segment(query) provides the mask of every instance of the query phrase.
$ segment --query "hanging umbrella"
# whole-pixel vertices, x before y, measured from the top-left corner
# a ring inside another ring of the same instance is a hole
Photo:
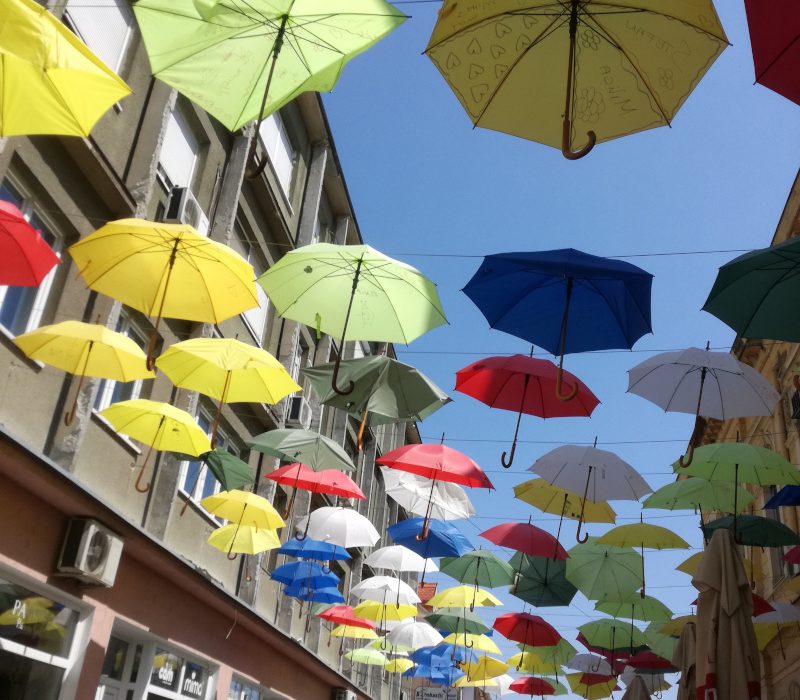
[[[673,620],[660,626],[659,630],[662,634],[678,638],[680,637],[686,625],[691,624],[696,624],[697,620],[697,615],[685,615],[673,618]]]
[[[649,650],[638,652],[627,659],[626,665],[640,672],[655,672],[659,671],[672,673],[677,671],[670,660],[662,657]]]
[[[618,678],[629,687],[636,680],[640,681],[646,692],[657,697],[663,697],[662,692],[670,689],[672,686],[667,682],[662,674],[652,673],[637,673],[636,670],[626,666]],[[645,695],[644,699],[649,700],[650,695]],[[678,699],[687,700],[678,695]],[[695,700],[693,696],[692,700]]]
[[[562,666],[578,652],[566,639],[562,638],[554,645],[541,647],[516,644],[521,650],[524,645],[527,650],[526,654],[530,652],[534,654],[544,661],[555,666]]]
[[[479,680],[465,682],[464,676],[458,680],[455,687],[479,687],[486,693],[490,694],[489,697],[505,695],[512,692],[509,686],[514,682],[514,678],[508,674],[504,673],[490,678]]]
[[[364,648],[355,649],[345,654],[345,658],[354,663],[359,663],[367,665],[385,666],[388,660],[384,654],[377,650],[369,647]]]
[[[567,674],[566,677],[572,691],[581,697],[587,700],[597,700],[611,696],[612,692],[619,689],[617,682],[616,677],[597,674],[579,673],[574,674]]]
[[[413,620],[407,620],[402,622],[386,636],[386,642],[397,647],[404,647],[412,650],[424,647],[435,646],[443,641],[443,637],[435,629],[425,622],[420,622]]]
[[[447,608],[456,607],[465,608],[502,606],[502,602],[489,592],[474,586],[463,585],[444,589],[438,592],[426,602],[427,606],[435,608]]]
[[[794,3],[788,2],[776,3],[767,8],[763,4],[746,0],[745,5],[755,69],[755,81],[794,102],[800,104],[800,91],[796,79],[796,71],[798,63],[797,29],[800,16]]]
[[[565,157],[572,160],[585,156],[596,143],[671,123],[677,111],[728,42],[711,1],[705,0],[686,6],[669,3],[635,2],[626,4],[623,12],[612,0],[568,1],[554,5],[538,0],[493,2],[491,8],[480,5],[464,8],[454,0],[446,0],[425,52],[447,81],[475,125],[519,136],[561,149]],[[684,61],[664,62],[664,47],[682,47]],[[576,151],[572,147],[577,132],[586,133],[586,144]],[[660,45],[639,37],[660,37]],[[637,18],[632,29],[631,14]]]
[[[266,478],[285,486],[292,490],[292,494],[283,515],[284,519],[288,517],[295,499],[297,489],[307,490],[313,493],[320,493],[347,498],[365,500],[366,497],[363,492],[353,480],[343,472],[331,469],[317,472],[301,463],[293,463],[281,467],[265,475]]]
[[[742,556],[742,561],[749,578],[752,587],[755,587],[755,582],[762,580],[765,576],[762,568],[751,558]],[[694,577],[704,552],[698,552],[687,559],[675,568],[677,570]]]
[[[394,543],[402,545],[415,552],[426,559],[443,556],[459,556],[474,549],[472,544],[455,526],[450,523],[434,520],[428,520],[428,536],[423,540],[418,539],[424,518],[411,518],[395,523],[387,528],[387,533]]]
[[[684,350],[661,353],[646,360],[628,371],[629,379],[628,391],[649,400],[667,412],[691,413],[695,415],[695,426],[685,458],[681,458],[681,467],[691,464],[701,428],[700,416],[724,420],[741,417],[771,415],[780,396],[759,372],[745,363],[740,362],[729,353],[713,352],[692,347]]]
[[[697,697],[704,697],[706,692],[731,700],[760,698],[760,660],[751,618],[752,606],[749,583],[745,574],[731,534],[724,528],[714,533],[692,583],[700,592],[698,605],[696,637],[697,651]]]
[[[796,545],[789,550],[783,557],[784,561],[794,564],[800,564],[800,545]]]
[[[786,655],[781,632],[781,626],[790,625],[800,623],[800,610],[794,605],[790,603],[774,602],[770,611],[759,614],[754,610],[754,624],[759,625],[765,625],[774,624],[780,646],[781,653],[784,660],[786,659]]]
[[[504,523],[493,527],[481,533],[480,536],[499,546],[511,548],[530,556],[549,557],[555,560],[565,560],[569,556],[556,538],[546,531],[533,525],[529,522],[525,523]]]
[[[14,0],[3,4],[3,26],[0,32],[1,60],[0,79],[4,95],[0,112],[0,137],[40,134],[54,134],[85,137],[108,109],[132,92],[130,88],[79,40],[73,32],[43,7],[31,0]]]
[[[419,597],[411,587],[397,578],[382,576],[374,576],[364,579],[350,589],[350,595],[362,600],[372,600],[384,602],[388,599],[394,599],[399,604],[408,604],[415,605],[421,602]]]
[[[408,659],[398,658],[390,661],[385,664],[384,669],[390,673],[403,673],[414,667],[414,662]]]
[[[360,450],[366,425],[374,426],[406,421],[421,421],[452,400],[425,375],[415,368],[385,355],[376,355],[340,361],[339,376],[342,383],[348,384],[352,381],[354,385],[353,392],[343,396],[332,389],[332,375],[335,368],[334,362],[302,369],[301,374],[309,380],[321,403],[343,410],[361,421],[358,433],[357,443]]]
[[[74,400],[64,419],[66,425],[70,425],[74,419],[81,387],[86,376],[109,379],[121,382],[154,378],[155,374],[146,367],[145,356],[135,341],[121,333],[110,330],[104,326],[76,321],[66,321],[53,325],[43,326],[15,338],[14,342],[30,359],[42,362],[80,377]]]
[[[491,407],[518,412],[516,427],[508,461],[504,452],[500,459],[504,467],[509,468],[513,461],[522,413],[540,417],[544,419],[559,417],[589,417],[600,402],[582,381],[570,373],[566,373],[566,382],[579,388],[573,400],[561,402],[556,396],[556,383],[561,377],[557,367],[550,361],[517,354],[509,357],[503,356],[485,358],[469,365],[456,372],[456,383],[455,390],[473,397]]]
[[[215,529],[207,539],[208,544],[230,555],[234,553],[240,553],[252,555],[280,547],[280,539],[276,531],[272,529],[257,528],[251,525],[242,525],[238,523],[232,523]]]
[[[189,413],[165,403],[141,399],[134,399],[113,404],[100,412],[101,416],[111,424],[114,429],[148,446],[148,450],[140,467],[135,486],[138,491],[143,493],[149,491],[150,483],[144,486],[140,483],[150,456],[153,450],[163,450],[198,456],[211,450],[209,439]]]
[[[367,629],[375,629],[375,624],[369,620],[357,616],[352,607],[345,605],[335,605],[315,615],[324,620],[343,627],[359,627]]]
[[[610,663],[605,659],[599,655],[583,653],[580,653],[573,656],[565,665],[568,669],[582,672],[583,673],[595,673],[609,676],[613,674],[613,670]]]
[[[38,286],[54,266],[60,262],[59,258],[42,237],[38,231],[31,227],[20,210],[12,202],[0,201],[0,285],[34,287]],[[0,116],[0,131],[5,119]]]
[[[639,651],[647,649],[647,642],[641,630],[631,624],[610,619],[600,619],[582,625],[578,627],[582,637],[581,641],[591,650],[602,650],[610,655],[610,662],[613,666],[617,653],[621,651],[632,655]]]
[[[352,557],[343,547],[306,537],[302,541],[294,538],[288,539],[277,552],[280,554],[307,559],[311,559],[323,561],[348,560]]]
[[[642,335],[652,332],[650,318],[650,294],[652,275],[629,263],[601,258],[572,249],[488,255],[463,291],[479,308],[491,326],[539,346],[560,358],[555,388],[555,395],[563,401],[574,400],[580,385],[574,384],[563,394],[563,355],[570,353],[607,349],[630,349]]]
[[[203,468],[207,466],[222,486],[222,490],[229,491],[237,489],[254,482],[254,475],[249,465],[227,451],[216,449],[201,456],[201,463],[197,470],[194,483],[188,491],[193,493],[202,473]],[[179,515],[184,513],[190,500],[186,499]]]
[[[622,700],[651,700],[651,695],[643,679],[639,676],[634,675],[627,683],[627,687],[625,692],[622,697]]]
[[[356,639],[375,640],[379,638],[377,634],[373,629],[356,626],[341,625],[336,627],[331,631],[330,636],[343,639]]]
[[[124,219],[109,223],[69,247],[69,251],[88,288],[111,297],[156,319],[147,350],[148,366],[152,370],[161,317],[208,323],[217,323],[258,305],[253,266],[230,248],[198,233],[190,225],[158,223],[139,219]]]
[[[324,588],[337,587],[340,582],[339,577],[334,574],[325,571],[321,565],[315,562],[300,561],[287,563],[277,567],[270,573],[270,578],[287,586],[292,586],[297,583],[306,585],[315,588]]]
[[[569,605],[577,592],[577,588],[566,579],[567,561],[558,559],[554,560],[550,556],[544,557],[533,557],[517,552],[508,563],[517,571],[516,579],[509,592],[516,597],[536,607],[555,607]]]
[[[498,676],[509,670],[509,666],[500,660],[484,655],[475,662],[469,662],[461,663],[460,669],[466,673],[465,677],[460,680],[457,686],[462,686],[465,678],[468,681],[481,681]]]
[[[429,512],[431,518],[442,520],[454,520],[472,517],[476,512],[466,493],[462,487],[456,484],[443,481],[433,481],[425,477],[381,466],[385,494],[394,500],[409,513],[424,515]]]
[[[426,571],[433,573],[439,570],[434,561],[429,561],[402,545],[394,545],[377,549],[364,559],[364,564],[374,569],[383,569],[398,572],[409,572],[420,573]]]
[[[404,677],[427,679],[436,684],[446,687],[453,686],[458,679],[464,676],[463,672],[456,668],[450,667],[432,667],[418,664],[413,668],[403,673]]]
[[[202,507],[211,515],[244,525],[249,525],[264,529],[279,529],[286,525],[272,505],[267,499],[250,492],[234,490],[232,491],[223,491],[217,494],[204,498],[201,502]]]
[[[478,615],[463,608],[457,608],[441,608],[434,612],[427,615],[425,619],[429,624],[438,629],[458,633],[485,634],[491,629]]]
[[[640,513],[640,523],[618,526],[610,530],[597,540],[598,544],[605,545],[611,545],[623,548],[632,547],[640,548],[642,559],[642,585],[640,595],[644,599],[646,592],[644,561],[644,549],[687,549],[691,546],[680,537],[666,528],[643,523],[643,518]]]
[[[566,578],[591,600],[596,600],[605,595],[633,593],[642,586],[642,557],[633,549],[600,544],[597,539],[590,537],[587,542],[576,545],[570,550],[566,570]]]
[[[526,647],[549,646],[555,646],[561,638],[560,634],[548,623],[543,618],[522,612],[524,613],[508,613],[500,615],[494,621],[493,628],[508,639],[522,644],[522,652],[526,652]]]
[[[249,442],[249,446],[254,450],[268,454],[288,462],[299,462],[317,471],[328,469],[336,469],[344,471],[355,471],[355,467],[350,458],[340,445],[329,438],[309,430],[291,429],[277,429],[262,433]]]
[[[731,513],[735,509],[742,513],[755,498],[749,492],[735,484],[719,481],[710,481],[697,477],[679,479],[658,489],[643,501],[642,508],[673,510],[711,510]]]
[[[280,316],[316,328],[317,332],[341,337],[342,343],[347,340],[366,340],[407,344],[424,333],[447,322],[434,284],[413,267],[392,259],[365,245],[342,246],[324,243],[318,243],[290,251],[258,279]],[[356,385],[351,381],[343,391],[337,385],[341,357],[339,353],[332,374],[332,388],[338,393],[351,394]],[[358,310],[351,318],[353,306]]]
[[[166,375],[176,387],[197,391],[219,401],[211,433],[211,440],[214,445],[223,403],[241,402],[275,404],[287,396],[302,389],[291,377],[282,364],[269,353],[262,349],[231,338],[194,338],[171,345],[156,361],[157,368]]]
[[[782,507],[796,506],[800,504],[800,486],[794,485],[785,486],[774,494],[763,506],[763,510],[776,509]]]
[[[629,464],[612,452],[599,449],[594,446],[561,445],[541,457],[528,469],[545,479],[553,485],[575,492],[583,491],[582,501],[603,502],[610,500],[638,500],[652,490],[640,474]],[[585,542],[587,535],[581,540],[580,533],[584,520],[583,512],[579,515],[576,536],[577,542]]]
[[[482,652],[485,654],[500,654],[500,650],[490,637],[483,635],[479,635],[467,633],[452,633],[444,638],[443,643],[464,647],[475,652]]]
[[[513,581],[514,572],[510,565],[489,551],[483,550],[475,550],[457,557],[446,557],[441,560],[440,571],[460,582],[491,588],[509,584]]]
[[[543,679],[534,677],[522,677],[515,680],[509,685],[509,689],[514,692],[523,695],[530,695],[531,699],[535,695],[543,696],[548,695],[556,695],[556,689],[551,683]]]
[[[478,657],[475,653],[470,651],[462,646],[457,646],[450,644],[441,643],[433,647],[424,647],[410,652],[409,657],[416,663],[423,666],[435,667],[450,666],[468,661],[476,661]]]
[[[595,606],[595,610],[602,612],[616,618],[627,618],[650,622],[657,621],[667,621],[672,619],[673,613],[664,603],[651,596],[641,597],[633,593],[621,596],[605,596],[599,599]]]
[[[644,633],[645,637],[650,648],[653,652],[664,658],[668,658],[672,659],[678,644],[678,639],[661,633],[659,631],[664,624],[660,622],[652,622],[645,628]]]
[[[298,524],[298,530],[303,530],[305,536],[349,549],[353,547],[371,547],[380,539],[380,535],[368,519],[351,508],[335,507],[322,507],[313,511]]]
[[[344,598],[338,588],[332,587],[322,587],[318,588],[308,584],[304,581],[296,581],[284,589],[284,594],[289,597],[292,597],[305,602],[324,603],[340,603],[344,602]]]
[[[541,675],[546,674],[552,674],[557,676],[560,672],[560,667],[562,664],[549,660],[543,659],[537,652],[526,651],[513,655],[507,659],[508,664],[521,672]]]
[[[547,513],[558,515],[564,518],[578,520],[583,507],[583,521],[587,523],[615,523],[616,513],[607,503],[596,503],[582,499],[580,495],[576,493],[551,484],[544,478],[533,478],[514,487],[515,497]]]
[[[723,517],[705,524],[702,529],[705,539],[710,539],[714,532],[721,529],[731,530],[737,544],[762,547],[779,547],[794,546],[800,544],[800,536],[784,524],[776,520],[754,515],[742,515],[735,519],[731,516]],[[699,569],[703,565],[702,560]]]
[[[377,622],[379,627],[385,622],[390,621],[400,621],[411,617],[415,617],[417,613],[417,606],[405,604],[384,603],[377,601],[367,600],[362,602],[352,610],[356,616]]]

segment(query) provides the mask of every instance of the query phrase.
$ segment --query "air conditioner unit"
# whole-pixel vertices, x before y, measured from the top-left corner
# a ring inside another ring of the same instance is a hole
[[[165,219],[166,223],[180,223],[190,225],[203,235],[208,235],[209,229],[209,220],[192,193],[188,188],[177,187],[172,189]]]
[[[84,582],[109,587],[114,583],[123,548],[123,541],[121,537],[94,519],[86,518],[74,518],[70,520],[62,546],[57,567],[57,575],[74,577]]]
[[[303,396],[292,396],[289,400],[286,419],[286,427],[301,428],[306,430],[310,428],[313,416],[312,408],[307,398]]]
[[[355,692],[342,688],[334,688],[332,696],[332,700],[357,700],[357,696]]]

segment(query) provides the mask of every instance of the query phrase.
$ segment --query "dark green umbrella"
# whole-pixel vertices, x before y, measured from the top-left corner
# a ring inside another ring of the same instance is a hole
[[[566,560],[554,560],[549,557],[536,557],[517,552],[509,562],[519,574],[514,584],[510,589],[510,593],[516,597],[536,607],[555,607],[569,605],[577,592],[577,588],[566,579]]]
[[[443,608],[426,616],[425,621],[437,629],[456,633],[485,634],[490,631],[491,627],[485,624],[483,620],[475,613],[472,613],[465,609],[459,608]]]
[[[760,249],[741,255],[720,268],[718,275],[703,309],[718,317],[741,335],[748,338],[780,340],[792,342],[800,342],[800,307],[796,302],[800,295],[800,239],[795,238],[764,249]]]
[[[404,421],[420,421],[452,400],[427,377],[412,366],[382,355],[378,355],[342,361],[338,373],[339,381],[343,384],[353,383],[353,391],[343,395],[336,392],[332,387],[332,378],[335,364],[331,363],[303,369],[301,373],[308,378],[323,403],[345,411],[361,420],[358,436],[359,449],[365,426],[370,425],[380,425]]]
[[[261,434],[255,437],[248,445],[253,449],[277,457],[288,462],[299,462],[317,471],[328,469],[338,469],[346,472],[355,470],[355,466],[350,458],[340,445],[329,438],[312,431],[296,429],[276,429]]]
[[[458,557],[442,557],[440,564],[440,572],[450,576],[460,582],[482,587],[491,588],[511,584],[514,576],[514,570],[509,564],[492,553],[485,550],[475,550]]]
[[[200,457],[201,463],[194,483],[189,492],[193,492],[200,477],[204,466],[208,467],[222,486],[222,490],[228,491],[240,488],[253,483],[255,478],[250,466],[229,452],[217,449],[206,453]],[[189,502],[187,498],[179,515],[183,515]]]
[[[715,530],[722,528],[731,529],[736,521],[735,539],[737,543],[749,546],[772,547],[792,546],[800,543],[800,536],[792,530],[778,521],[760,516],[750,515],[741,515],[735,519],[731,516],[723,517],[708,523],[702,527],[704,536],[708,541]]]

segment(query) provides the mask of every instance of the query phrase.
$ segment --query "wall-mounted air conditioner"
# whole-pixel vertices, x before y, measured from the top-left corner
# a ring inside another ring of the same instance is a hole
[[[301,428],[306,430],[310,428],[313,416],[312,408],[307,398],[303,396],[299,395],[290,397],[287,410],[286,423],[286,427]]]
[[[62,546],[57,567],[57,575],[74,577],[86,583],[95,584],[110,587],[114,583],[123,548],[123,541],[121,537],[94,519],[88,518],[74,518],[70,520]]]
[[[171,223],[179,223],[191,225],[202,235],[208,235],[209,229],[209,221],[208,217],[199,204],[189,188],[177,187],[172,190],[164,222]]]

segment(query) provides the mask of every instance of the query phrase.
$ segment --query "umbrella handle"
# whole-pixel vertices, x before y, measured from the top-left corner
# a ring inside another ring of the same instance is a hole
[[[146,366],[148,370],[153,371],[155,367],[156,358],[155,353],[156,347],[158,340],[158,323],[157,323],[150,335],[147,348],[146,359]]]
[[[297,533],[295,535],[295,539],[302,542],[308,537],[308,530],[310,525],[310,521],[311,513],[309,513],[307,523],[303,533],[301,535]]]
[[[330,566],[330,562],[325,562],[322,566],[322,572],[326,574],[330,574],[332,570]]]
[[[575,52],[575,46],[578,18],[578,0],[572,0],[569,30],[570,41],[569,48],[565,108],[564,112],[562,138],[562,154],[566,159],[575,160],[582,158],[590,152],[596,143],[596,133],[591,130],[587,132],[587,145],[573,152],[570,142],[571,131],[572,95],[573,90],[572,86],[573,80]]]
[[[694,440],[692,439],[689,444],[686,454],[681,456],[679,459],[679,463],[681,468],[688,468],[691,464],[693,460],[695,448],[694,444]],[[694,435],[691,436],[694,438]]]
[[[507,469],[511,467],[513,462],[516,446],[516,439],[515,439],[508,454],[508,461],[506,461],[506,451],[503,451],[501,455],[501,463],[503,467]]]
[[[558,370],[556,381],[556,388],[555,390],[556,396],[559,401],[566,402],[573,400],[576,396],[579,390],[578,383],[574,384],[566,394],[562,394],[563,376],[563,370],[560,363]],[[561,362],[563,362],[563,354],[561,357]]]
[[[293,505],[295,501],[295,498],[297,494],[297,488],[295,487],[290,498],[286,508],[281,515],[284,520],[287,520],[292,510]]]
[[[416,535],[415,539],[420,542],[425,540],[428,536],[430,528],[430,522],[426,519],[423,525],[422,531]]]
[[[588,539],[589,535],[586,532],[581,539],[581,531],[584,524],[584,516],[585,504],[588,493],[588,490],[591,478],[591,473],[593,468],[590,464],[588,471],[584,494],[581,503],[581,511],[579,517],[576,533],[576,541],[581,544],[585,543]]]
[[[355,386],[354,381],[350,380],[346,388],[345,389],[341,389],[337,386],[339,370],[341,358],[341,354],[337,352],[337,357],[334,366],[331,381],[331,387],[336,394],[341,395],[347,395],[351,394]]]
[[[145,469],[153,448],[150,446],[144,460],[141,465],[137,478],[135,482],[135,486],[136,490],[140,493],[145,493],[149,491],[151,484],[148,482],[146,485],[142,486],[141,481],[144,474]]]
[[[576,541],[581,544],[587,542],[589,536],[588,533],[584,533],[582,538],[580,534],[584,521],[580,520],[578,526],[576,533]]]
[[[563,156],[569,160],[577,160],[584,157],[592,150],[596,143],[596,133],[592,130],[587,131],[587,143],[581,148],[573,151],[570,144],[571,121],[567,115],[563,121],[562,144],[561,148]]]
[[[361,451],[363,444],[363,437],[367,423],[367,420],[369,411],[365,409],[363,415],[362,419],[360,423],[358,432],[357,437],[357,450]]]

